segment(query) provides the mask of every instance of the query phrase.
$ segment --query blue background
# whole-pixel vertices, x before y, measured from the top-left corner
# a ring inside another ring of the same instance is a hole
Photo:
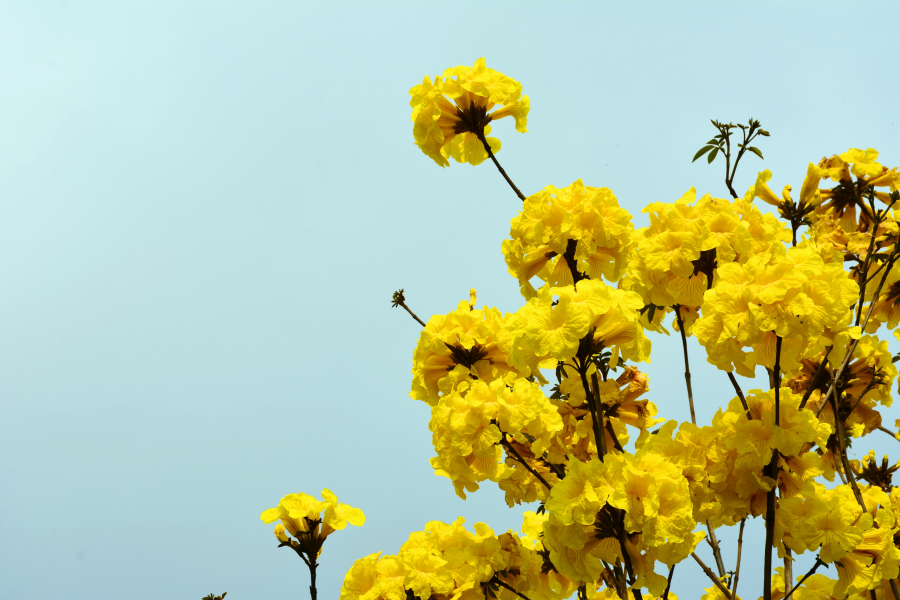
[[[499,532],[520,527],[522,507],[507,509],[501,492],[490,482],[464,502],[432,470],[428,406],[408,398],[410,360],[420,327],[389,301],[394,290],[404,287],[410,306],[423,318],[450,311],[476,287],[479,303],[514,312],[522,303],[499,249],[520,204],[492,165],[437,167],[413,145],[407,91],[427,75],[486,56],[488,65],[521,81],[532,103],[528,134],[517,134],[510,119],[493,127],[504,146],[499,159],[524,193],[582,178],[589,185],[610,187],[642,226],[647,202],[677,200],[690,186],[726,198],[721,163],[690,162],[695,151],[714,133],[708,119],[760,119],[773,136],[758,143],[766,159],[744,158],[734,186],[742,193],[764,167],[774,170],[773,189],[801,184],[808,162],[855,147],[876,147],[885,165],[900,166],[897,3],[403,3],[49,2],[0,3],[0,598],[192,598],[228,590],[230,599],[306,597],[309,576],[295,555],[281,548],[257,515],[291,491],[317,494],[326,486],[368,515],[364,528],[351,527],[329,538],[320,561],[320,598],[334,598],[353,559],[380,550],[390,553],[429,520],[487,522]],[[687,420],[679,339],[654,336],[650,397],[666,417]],[[698,421],[704,423],[734,395],[726,377],[705,363],[701,347],[691,340]],[[746,599],[760,594],[762,521],[748,522],[740,590]],[[682,599],[697,598],[710,584],[694,564],[676,569],[673,589]],[[726,564],[733,569],[735,531],[722,531]],[[896,441],[875,432],[876,451],[897,453]],[[712,565],[708,547],[697,550]]]

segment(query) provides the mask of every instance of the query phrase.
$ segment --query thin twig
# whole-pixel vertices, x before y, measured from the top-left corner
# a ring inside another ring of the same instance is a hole
[[[523,202],[526,198],[513,182],[499,163],[493,153],[482,130],[478,136],[488,154],[501,174],[519,198]]]
[[[888,434],[892,437],[896,439],[897,439],[897,434],[882,426],[878,426],[877,429],[884,432]]]
[[[527,596],[519,592],[500,579],[495,575],[492,579],[492,581],[498,584],[502,587],[514,593],[518,596],[524,600],[531,600]]]
[[[422,321],[419,317],[412,312],[410,308],[406,305],[405,301],[404,290],[402,289],[393,293],[392,307],[402,306],[421,326],[425,327],[426,323]]]
[[[666,587],[662,596],[661,595],[661,600],[668,600],[668,597],[672,582],[675,565],[671,565],[669,571]]]
[[[713,552],[720,578],[721,577],[726,575],[725,568],[717,538],[708,518],[705,523],[709,534],[708,540]]]
[[[748,420],[752,420],[752,415],[742,391],[737,381],[732,372],[727,372],[727,374],[743,407],[747,414]]]
[[[739,576],[741,564],[742,548],[742,538],[744,530],[746,518],[741,520],[739,532],[737,551],[737,558],[732,589],[731,594],[732,598],[737,598],[737,593]]]
[[[771,580],[772,568],[772,554],[775,525],[775,498],[777,487],[778,451],[773,449],[771,459],[767,469],[767,475],[774,480],[772,489],[768,491],[766,497],[765,532],[763,596],[764,600],[772,600]],[[776,348],[775,363],[772,375],[772,382],[775,393],[775,426],[780,425],[780,386],[781,382],[780,363],[780,357],[782,346],[782,337],[776,335]]]
[[[526,468],[526,470],[542,483],[548,490],[552,490],[552,486],[534,469],[524,460],[518,452],[507,439],[507,434],[501,430],[502,438],[500,443],[504,447]]]
[[[696,426],[696,419],[692,393],[691,378],[688,355],[688,351],[683,321],[679,311],[680,305],[676,305],[672,307],[675,309],[676,317],[680,332],[682,341],[685,369],[685,378],[689,403],[690,414],[692,423]]]
[[[825,565],[826,563],[822,562],[820,557],[816,556],[816,561],[813,566],[793,588],[786,594],[783,600],[787,600],[808,578],[814,574],[818,567]]]
[[[889,581],[892,592],[894,596],[895,600],[900,600],[900,590],[895,579],[890,579]]]
[[[824,405],[835,391],[836,382],[840,380],[844,371],[849,363],[856,348],[861,338],[854,340],[847,352],[841,366],[833,377],[832,384],[823,398],[822,404],[819,408],[817,415],[821,414]],[[877,300],[885,283],[888,274],[896,261],[898,257],[896,249],[888,260],[887,266],[880,281],[873,298]],[[874,310],[876,302],[872,301],[865,318],[861,324],[861,328],[864,332]]]
[[[844,419],[839,413],[836,400],[833,395],[831,399],[832,406],[835,416],[836,430],[835,434],[838,441],[841,463],[847,479],[858,503],[864,512],[868,512],[865,503],[848,459],[846,450],[845,439]]]
[[[784,547],[785,555],[783,560],[784,566],[784,581],[785,591],[787,595],[791,594],[793,587],[793,573],[792,569],[793,563],[790,550],[785,543]]]
[[[704,572],[723,593],[728,598],[732,598],[731,594],[729,591],[702,560],[694,553],[690,554],[700,566]]]
[[[803,409],[806,405],[817,384],[820,377],[824,373],[828,363],[828,357],[834,346],[828,346],[825,354],[821,362],[808,386],[806,391],[799,405],[798,410]]]

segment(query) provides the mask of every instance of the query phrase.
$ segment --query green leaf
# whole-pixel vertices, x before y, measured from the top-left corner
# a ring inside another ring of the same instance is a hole
[[[758,148],[754,147],[748,147],[747,150],[751,151],[762,159],[764,159],[763,156],[761,152]]]
[[[692,163],[702,156],[707,152],[708,152],[714,148],[715,147],[711,145],[707,145],[700,149],[695,155],[692,161]]]
[[[716,145],[718,142],[716,138],[713,138],[707,142],[707,144],[714,145]]]
[[[708,164],[711,164],[715,158],[717,154],[719,149],[715,148],[709,155],[708,160]]]

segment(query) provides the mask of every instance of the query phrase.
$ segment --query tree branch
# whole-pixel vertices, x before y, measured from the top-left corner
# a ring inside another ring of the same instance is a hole
[[[501,166],[494,155],[488,143],[483,130],[478,136],[489,156],[501,174],[519,198],[519,199],[523,201],[527,198],[517,187],[512,181],[505,171]]]
[[[729,591],[702,560],[695,553],[691,553],[691,555],[705,573],[727,598],[732,598],[731,594]]]
[[[394,292],[392,302],[392,307],[402,306],[421,326],[425,327],[426,323],[422,321],[419,317],[417,317],[405,303],[404,289]]]

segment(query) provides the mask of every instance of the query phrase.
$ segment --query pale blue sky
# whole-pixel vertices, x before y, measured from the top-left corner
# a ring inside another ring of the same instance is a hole
[[[5,599],[192,598],[226,590],[234,600],[306,597],[307,570],[257,516],[288,492],[331,490],[369,517],[363,529],[350,528],[329,539],[320,561],[320,598],[334,598],[353,559],[381,549],[390,554],[429,519],[485,521],[499,532],[520,526],[523,507],[509,510],[492,483],[461,502],[446,479],[433,476],[427,405],[409,400],[410,360],[419,328],[403,311],[390,309],[391,292],[402,287],[421,318],[450,311],[475,286],[481,302],[511,312],[523,303],[499,251],[519,203],[492,165],[437,167],[412,144],[407,91],[426,75],[485,56],[489,65],[521,81],[532,106],[527,135],[500,121],[493,131],[504,143],[498,157],[524,193],[582,178],[589,185],[610,187],[642,224],[640,209],[650,201],[672,201],[692,186],[723,198],[722,165],[689,160],[712,133],[709,118],[736,121],[757,117],[773,135],[760,143],[766,162],[750,157],[742,164],[735,186],[742,192],[764,167],[774,170],[773,187],[800,184],[808,162],[854,147],[876,147],[886,165],[900,165],[897,3],[419,3],[55,2],[0,2],[0,543],[0,597]],[[651,395],[664,416],[687,420],[679,340],[654,338]],[[704,364],[700,346],[691,342],[699,420],[705,422],[733,395],[726,377]],[[760,594],[762,522],[749,523],[741,588],[746,599]],[[708,583],[693,565],[677,569],[673,589],[684,600],[697,597]],[[725,562],[734,567],[733,535],[725,532]],[[898,451],[884,435],[877,451]]]

